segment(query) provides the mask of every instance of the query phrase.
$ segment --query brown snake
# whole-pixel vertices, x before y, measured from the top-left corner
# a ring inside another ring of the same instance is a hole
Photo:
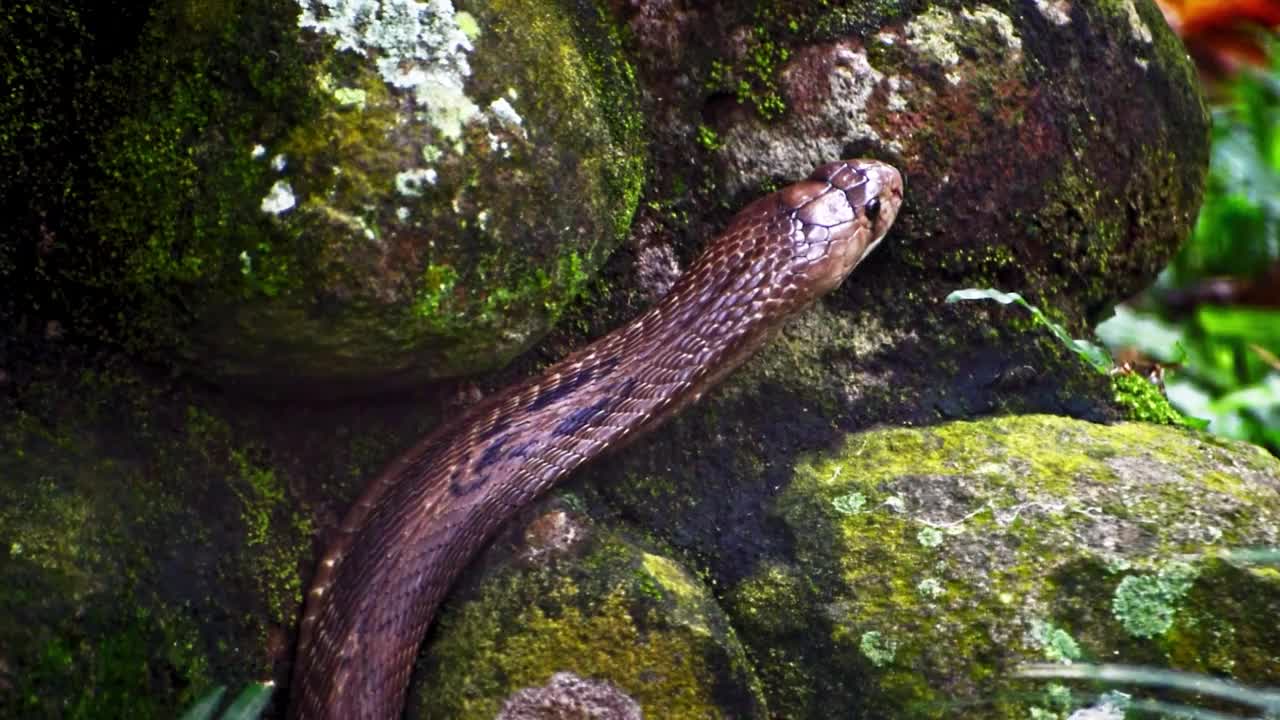
[[[589,459],[652,428],[692,402],[757,350],[790,317],[836,286],[879,243],[895,219],[902,200],[902,180],[895,168],[869,159],[824,164],[807,179],[757,200],[741,211],[661,300],[632,322],[566,357],[539,375],[496,394],[400,456],[364,490],[318,565],[301,621],[289,712],[292,718],[397,718],[402,711],[413,662],[428,627],[454,580],[503,523]]]

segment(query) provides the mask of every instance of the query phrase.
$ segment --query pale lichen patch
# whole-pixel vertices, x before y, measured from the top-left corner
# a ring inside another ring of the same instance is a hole
[[[1005,45],[1020,55],[1023,43],[1014,28],[1013,23],[1009,16],[987,5],[982,5],[971,11],[966,9],[962,11],[962,16],[967,20],[973,23],[989,23],[995,27],[997,33]]]
[[[431,168],[416,168],[402,171],[397,174],[395,180],[396,190],[402,195],[413,197],[418,197],[422,195],[426,186],[435,184],[438,178],[437,172]]]
[[[1070,15],[1072,5],[1069,0],[1035,0],[1036,7],[1045,18],[1056,25],[1065,26],[1071,22]]]
[[[358,109],[364,109],[367,102],[367,91],[357,88],[340,87],[333,90],[333,96],[339,105],[347,107],[354,107]]]
[[[954,66],[960,62],[959,51],[953,39],[957,32],[956,19],[954,15],[941,7],[933,7],[913,18],[904,28],[907,46],[944,67]]]
[[[278,180],[263,198],[260,205],[262,212],[274,215],[280,215],[296,206],[296,197],[290,184],[283,180]]]
[[[1120,7],[1123,11],[1127,19],[1132,37],[1136,40],[1145,44],[1151,44],[1153,40],[1152,32],[1140,15],[1133,0],[1121,0]]]
[[[981,5],[972,10],[963,9],[958,17],[948,10],[938,7],[932,8],[912,19],[904,28],[906,45],[924,57],[944,68],[955,68],[963,63],[960,48],[971,46],[972,40],[969,35],[975,31],[993,33],[1000,43],[1011,50],[1005,59],[1005,63],[1016,62],[1021,59],[1022,42],[1009,16],[987,5]],[[963,74],[952,69],[945,73],[946,80],[953,85],[959,85],[963,80]]]

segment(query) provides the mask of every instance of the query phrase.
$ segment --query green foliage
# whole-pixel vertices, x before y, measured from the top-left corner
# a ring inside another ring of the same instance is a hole
[[[1003,304],[1015,303],[1027,309],[1031,314],[1034,322],[1045,327],[1070,350],[1075,353],[1100,372],[1109,372],[1114,364],[1106,351],[1087,341],[1073,338],[1062,326],[1052,321],[1038,308],[1026,302],[1024,298],[1017,293],[1007,293],[994,289],[964,289],[952,292],[944,299],[947,304],[968,300],[990,300]]]
[[[1280,51],[1280,44],[1272,43],[1270,69],[1243,74],[1232,84],[1227,100],[1215,109],[1211,164],[1204,202],[1192,235],[1138,309],[1119,308],[1116,317],[1099,326],[1098,335],[1113,349],[1129,347],[1158,362],[1175,365],[1167,374],[1168,399],[1184,414],[1207,419],[1211,432],[1254,442],[1280,454],[1280,313],[1280,309],[1252,299],[1253,306],[1200,300],[1189,312],[1172,301],[1196,292],[1208,279],[1230,276],[1237,282],[1253,281],[1260,290],[1280,280]]]
[[[245,688],[222,714],[218,716],[219,720],[256,720],[261,717],[274,691],[274,682],[252,684]],[[180,717],[180,720],[213,720],[214,714],[221,705],[226,692],[226,686],[219,686],[204,696]]]

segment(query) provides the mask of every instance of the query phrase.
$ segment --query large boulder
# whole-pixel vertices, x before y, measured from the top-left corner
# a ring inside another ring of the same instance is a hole
[[[644,175],[634,83],[614,60],[613,31],[592,7],[537,0],[498,2],[246,2],[216,10],[206,3],[167,0],[154,3],[136,49],[97,71],[109,91],[130,96],[128,107],[95,137],[85,232],[100,239],[95,262],[70,274],[76,282],[133,302],[121,333],[135,346],[181,352],[204,373],[222,378],[254,378],[279,384],[409,382],[493,369],[532,345],[580,294],[627,232]]]

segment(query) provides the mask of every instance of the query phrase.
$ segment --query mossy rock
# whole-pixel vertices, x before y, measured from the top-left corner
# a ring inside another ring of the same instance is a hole
[[[1229,551],[1280,542],[1280,462],[1257,448],[1172,428],[1130,423],[1106,426],[1048,416],[1017,416],[919,429],[890,429],[850,435],[831,449],[801,459],[791,482],[765,510],[790,542],[789,553],[765,558],[724,592],[724,602],[764,681],[772,713],[777,717],[1020,718],[1062,711],[1045,685],[1011,678],[1020,663],[1073,660],[1173,667],[1261,684],[1274,680],[1277,637],[1267,631],[1280,607],[1280,584],[1274,574],[1231,562]],[[1076,704],[1087,704],[1093,695],[1077,694]]]
[[[893,234],[853,281],[835,292],[854,302],[891,294],[897,315],[922,328],[919,307],[964,286],[1020,291],[1057,314],[1073,332],[1082,333],[1112,306],[1145,287],[1187,236],[1198,207],[1207,170],[1209,117],[1188,55],[1151,0],[1078,0],[1071,3],[945,0],[932,2],[743,3],[671,13],[643,12],[630,19],[642,85],[656,96],[662,122],[652,124],[660,147],[684,147],[700,161],[688,163],[684,152],[655,155],[657,183],[668,214],[690,213],[700,238],[715,228],[697,224],[716,205],[725,214],[766,188],[785,184],[832,158],[866,155],[891,161],[905,174],[907,198]],[[673,73],[669,57],[689,58]]]
[[[1006,686],[971,672],[1049,656],[1033,636],[1093,658],[1117,650],[1135,661],[1217,672],[1238,656],[1243,681],[1275,651],[1258,619],[1275,615],[1268,576],[1215,560],[1193,561],[1194,579],[1166,559],[1212,546],[1274,541],[1276,463],[1192,432],[1034,417],[945,425],[958,417],[1045,412],[1102,420],[1125,417],[1112,384],[1013,309],[940,305],[953,288],[990,285],[1023,292],[1079,337],[1095,314],[1149,279],[1189,229],[1207,159],[1207,121],[1190,66],[1149,0],[1054,3],[863,3],[645,4],[624,17],[602,17],[584,3],[478,2],[436,29],[468,38],[466,92],[443,118],[419,117],[378,72],[377,55],[335,50],[346,35],[320,15],[257,0],[228,5],[162,0],[129,50],[93,72],[92,89],[126,112],[88,128],[92,172],[74,180],[55,172],[42,187],[74,187],[76,204],[57,213],[0,253],[0,276],[48,278],[42,299],[13,311],[32,332],[0,339],[0,587],[0,714],[62,713],[70,717],[169,717],[214,681],[287,680],[300,594],[322,540],[364,481],[416,437],[450,419],[474,389],[455,383],[378,403],[274,405],[174,378],[172,360],[158,373],[92,345],[81,355],[43,329],[49,307],[74,331],[115,314],[131,350],[176,346],[221,376],[294,376],[369,385],[492,368],[537,339],[620,239],[641,185],[632,90],[642,94],[656,169],[642,211],[681,258],[693,255],[741,202],[838,154],[888,157],[908,172],[907,208],[885,244],[842,288],[796,320],[740,372],[669,426],[573,479],[601,545],[534,563],[495,549],[430,638],[459,659],[426,681],[456,688],[471,674],[484,681],[483,708],[541,690],[644,697],[646,684],[623,670],[606,681],[551,656],[587,647],[586,626],[609,638],[655,639],[663,648],[692,648],[681,662],[711,662],[737,695],[687,679],[688,708],[787,717],[955,716],[934,692],[979,699],[993,716],[1030,708]],[[493,391],[639,312],[643,263],[619,252],[603,274],[609,290],[576,307],[551,338],[477,386]],[[1067,493],[1136,488],[1146,452],[1179,478],[1102,506],[1101,516],[1126,531],[1110,554],[1081,542],[1055,570],[1032,563],[1094,512],[1054,515]],[[1182,593],[1164,634],[1126,640],[1114,603],[1141,628],[1160,628],[1164,611],[1138,614],[1146,599]],[[888,469],[915,447],[954,449],[894,478],[856,464],[872,454]],[[484,637],[507,645],[514,679],[497,677],[483,648],[448,639]],[[977,512],[932,550],[920,545],[925,522]],[[1082,438],[1069,462],[1044,459],[1043,438]],[[693,605],[645,595],[645,587],[675,578]],[[615,45],[614,22],[624,23],[636,77]],[[414,225],[436,218],[449,232],[433,245]],[[979,585],[965,559],[1007,569]],[[957,657],[938,658],[925,642],[959,642]],[[527,49],[538,53],[508,78],[499,70]],[[1166,520],[1149,526],[1124,513],[1139,507]],[[997,512],[1035,500],[1006,528]],[[694,641],[698,623],[730,632]],[[583,561],[613,546],[617,564]],[[902,495],[902,514],[876,502]],[[955,612],[940,628],[917,622]],[[983,645],[989,627],[1008,645]],[[866,432],[877,425],[936,428]],[[83,215],[78,233],[56,224]],[[1168,409],[1143,399],[1149,417]]]
[[[136,94],[133,110],[105,132],[96,149],[103,176],[93,192],[93,229],[111,250],[114,263],[81,280],[133,298],[144,306],[128,331],[154,343],[172,342],[206,371],[221,376],[296,381],[418,380],[470,373],[499,366],[535,342],[583,290],[628,229],[643,177],[637,119],[630,105],[635,86],[613,55],[613,30],[592,6],[533,0],[457,4],[379,3],[247,2],[215,11],[209,3],[174,0],[155,4],[139,50],[113,67],[122,91]]]
[[[86,371],[78,378],[24,386],[23,403],[0,402],[0,648],[0,715],[7,717],[114,718],[172,718],[219,682],[247,682],[270,674],[273,644],[281,646],[302,594],[296,567],[310,549],[311,521],[289,503],[284,475],[272,467],[259,443],[238,441],[229,424],[182,397],[117,374]]]
[[[707,586],[671,557],[606,527],[598,527],[578,511],[552,506],[509,529],[510,542],[500,540],[487,562],[492,571],[459,592],[441,615],[419,669],[425,667],[411,703],[420,718],[526,717],[516,711],[524,696],[539,695],[549,708],[557,705],[551,681],[561,673],[606,684],[645,717],[690,718],[767,718],[758,682],[739,641]],[[554,714],[527,717],[561,717]]]
[[[514,696],[544,688],[558,672],[605,683],[635,702],[645,717],[1060,718],[1094,701],[1097,694],[1014,677],[1020,663],[1090,661],[1169,667],[1263,684],[1273,680],[1278,646],[1271,619],[1280,611],[1280,583],[1274,573],[1235,560],[1232,550],[1280,543],[1280,462],[1258,448],[1178,428],[1135,423],[1101,425],[1047,415],[1025,415],[912,429],[885,429],[847,435],[829,449],[798,457],[788,483],[760,508],[768,537],[752,537],[750,568],[733,565],[739,534],[699,524],[696,506],[724,501],[725,493],[709,486],[684,498],[684,513],[659,499],[659,511],[673,518],[666,536],[706,535],[722,552],[687,571],[671,556],[626,539],[629,519],[655,511],[644,501],[607,508],[567,493],[510,525],[450,602],[425,646],[415,704],[420,718],[493,717]]]

